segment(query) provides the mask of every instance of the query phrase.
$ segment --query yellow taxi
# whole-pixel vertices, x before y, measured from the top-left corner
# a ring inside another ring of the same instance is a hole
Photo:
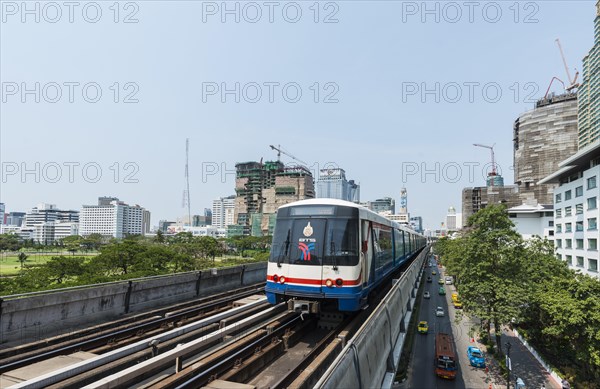
[[[458,309],[462,308],[462,302],[461,302],[457,299],[453,301],[453,304],[456,309]]]
[[[438,283],[438,284],[443,285],[444,284],[444,280],[441,278],[439,278]]]
[[[420,321],[418,324],[418,325],[417,329],[419,333],[426,334],[428,333],[428,322],[426,321]]]
[[[438,273],[434,270],[432,270],[431,274],[434,275],[436,275]]]
[[[452,300],[453,302],[458,300],[458,294],[457,292],[453,292],[451,295]]]

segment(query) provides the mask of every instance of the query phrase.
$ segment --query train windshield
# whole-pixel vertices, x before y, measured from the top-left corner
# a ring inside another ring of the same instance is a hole
[[[309,265],[349,266],[358,264],[358,229],[356,220],[344,219],[296,218],[282,218],[277,220],[271,252],[270,262]]]

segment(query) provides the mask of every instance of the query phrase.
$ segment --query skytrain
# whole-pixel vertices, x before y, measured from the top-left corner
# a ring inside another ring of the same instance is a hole
[[[283,205],[278,209],[270,257],[267,269],[267,280],[265,289],[268,301],[272,304],[291,299],[292,309],[303,312],[319,312],[320,306],[329,303],[336,304],[339,311],[357,311],[366,305],[369,293],[386,279],[392,273],[426,246],[426,239],[415,231],[388,219],[362,206],[346,201],[331,199],[310,199]]]

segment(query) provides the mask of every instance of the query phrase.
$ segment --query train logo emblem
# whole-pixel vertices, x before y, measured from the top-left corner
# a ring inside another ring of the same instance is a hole
[[[303,230],[303,233],[305,237],[310,237],[313,233],[313,229],[309,221],[307,225]]]
[[[301,252],[300,255],[300,260],[309,261],[311,260],[311,255],[310,251],[315,249],[315,242],[309,242],[308,244],[303,242],[299,242],[298,247]]]

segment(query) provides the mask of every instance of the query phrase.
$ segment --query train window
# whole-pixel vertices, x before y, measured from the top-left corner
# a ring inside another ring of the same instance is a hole
[[[353,219],[329,219],[326,230],[324,246],[325,248],[323,255],[323,265],[340,266],[354,266],[358,264],[359,256],[359,248],[358,225],[357,220]]]
[[[405,255],[404,248],[404,235],[403,231],[399,230],[395,230],[395,255],[397,259],[401,258]]]
[[[270,262],[309,265],[321,265],[323,254],[323,244],[325,228],[326,223],[325,219],[279,219],[275,229],[271,253]]]
[[[374,223],[373,230],[375,253],[374,252],[375,261],[375,268],[378,269],[384,266],[392,261],[393,255],[392,234],[392,230],[388,227],[381,225],[375,225]]]

